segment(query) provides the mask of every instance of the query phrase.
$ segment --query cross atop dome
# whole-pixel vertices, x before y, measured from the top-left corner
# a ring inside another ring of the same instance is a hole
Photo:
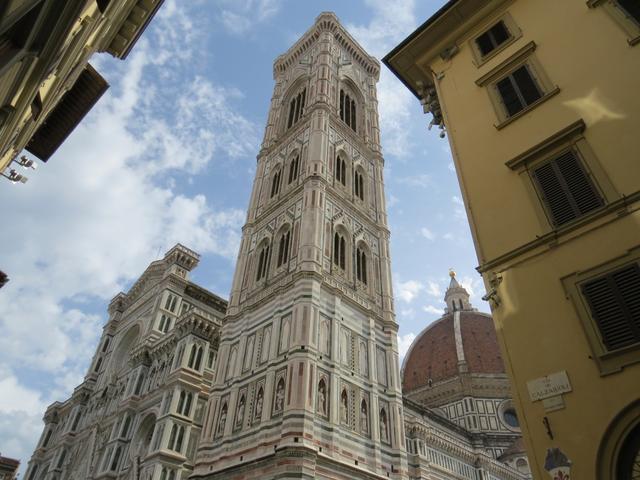
[[[450,268],[449,275],[451,279],[449,286],[446,291],[444,299],[447,306],[445,309],[445,313],[449,313],[457,311],[471,311],[475,310],[469,300],[469,295],[466,289],[460,285],[456,278],[456,274],[454,270]]]

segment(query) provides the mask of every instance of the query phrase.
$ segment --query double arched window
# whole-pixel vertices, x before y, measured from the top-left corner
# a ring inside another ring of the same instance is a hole
[[[299,156],[297,153],[292,159],[289,166],[289,169],[288,184],[290,184],[298,178],[299,170]]]
[[[344,159],[341,155],[337,155],[335,163],[335,179],[339,182],[344,186],[346,186],[346,163]]]
[[[289,113],[288,117],[287,128],[289,128],[296,124],[300,118],[304,113],[305,102],[306,98],[306,88],[304,88],[295,96],[294,96],[290,102]]]
[[[346,267],[346,241],[344,236],[340,233],[336,232],[334,236],[334,242],[333,263],[338,267],[344,271]]]
[[[161,318],[159,323],[158,330],[164,333],[167,333],[170,327],[171,320],[169,316],[162,314]]]
[[[277,169],[272,178],[271,190],[270,197],[272,198],[279,193],[280,187],[281,176],[281,172],[280,169]]]
[[[269,244],[266,244],[261,248],[259,256],[257,272],[256,277],[256,282],[266,277],[268,266],[269,256],[270,252],[270,248]]]
[[[191,349],[189,358],[187,366],[195,370],[200,370],[203,354],[203,347],[198,345],[193,344]]]
[[[358,247],[356,251],[356,278],[360,281],[366,285],[367,283],[367,263],[366,254],[364,248]]]
[[[356,170],[354,176],[354,192],[356,197],[363,201],[364,201],[364,175],[361,170]]]
[[[289,229],[280,236],[278,252],[277,266],[278,268],[283,265],[287,263],[289,258],[290,240],[290,235],[291,231]]]
[[[340,117],[355,133],[356,129],[356,103],[354,99],[348,93],[341,89],[340,92]]]
[[[189,416],[193,399],[193,393],[182,390],[180,393],[176,410],[178,414],[184,415],[185,416]]]
[[[169,449],[177,452],[181,452],[184,439],[185,427],[181,425],[174,424],[171,430],[168,445]]]

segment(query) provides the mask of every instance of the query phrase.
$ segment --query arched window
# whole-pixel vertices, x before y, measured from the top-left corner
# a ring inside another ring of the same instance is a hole
[[[198,346],[194,344],[191,349],[189,358],[188,363],[188,367],[193,369],[195,364],[197,351]]]
[[[280,186],[281,172],[279,169],[274,173],[272,180],[271,190],[270,197],[272,198],[279,193]]]
[[[119,435],[123,438],[127,438],[131,424],[131,415],[127,414],[124,420],[123,425],[121,431],[121,435]]]
[[[42,447],[47,447],[52,435],[52,429],[49,429],[46,434],[43,442]]]
[[[172,427],[168,443],[168,447],[173,450],[173,446],[175,443],[178,431],[178,426],[174,424]]]
[[[175,444],[173,450],[177,452],[181,452],[184,438],[185,428],[183,425],[178,428],[178,432]]]
[[[161,471],[160,480],[167,480],[167,468],[165,467],[163,467]]]
[[[256,277],[256,282],[266,277],[268,269],[269,256],[270,252],[270,248],[269,244],[265,244],[260,250],[258,266]]]
[[[100,371],[100,369],[102,362],[102,358],[99,358],[95,365],[94,372],[96,372],[96,373]]]
[[[193,398],[193,394],[190,392],[186,395],[186,399],[182,413],[183,415],[188,416],[190,415],[191,406]]]
[[[104,342],[103,344],[102,351],[103,353],[106,352],[107,349],[110,343],[110,339],[111,338],[107,337]]]
[[[355,133],[356,129],[356,105],[355,101],[348,93],[341,89],[340,92],[340,117]]]
[[[296,155],[291,161],[289,167],[288,185],[289,184],[290,184],[295,180],[298,178],[299,168],[299,156],[297,153]]]
[[[337,232],[336,232],[334,236],[334,247],[333,260],[334,264],[343,270],[345,270],[346,266],[346,242],[344,236]]]
[[[366,285],[367,283],[367,263],[366,254],[364,249],[358,246],[356,253],[356,275],[357,279]]]
[[[118,446],[115,451],[112,460],[110,467],[111,472],[112,471],[117,471],[118,466],[120,458],[122,451],[122,447]]]
[[[166,315],[162,314],[159,324],[158,330],[164,333],[167,333],[169,329],[170,325],[170,318]]]
[[[66,450],[63,449],[59,457],[57,464],[57,469],[62,468],[63,465],[66,457]]]
[[[184,407],[186,393],[183,389],[180,393],[178,402],[176,410],[178,414],[179,412],[181,415]]]
[[[304,88],[295,96],[294,96],[290,102],[288,120],[287,124],[287,128],[289,128],[297,123],[300,118],[304,113],[304,110],[306,98],[306,88]]]
[[[277,266],[278,268],[284,264],[288,262],[289,255],[290,239],[290,230],[288,230],[281,235],[279,243],[278,255]]]
[[[341,155],[337,155],[335,163],[335,179],[339,182],[344,186],[346,186],[346,163],[344,159],[343,159]]]
[[[195,362],[194,367],[194,369],[199,371],[201,366],[203,354],[203,348],[202,346],[198,346]]]
[[[464,309],[463,304],[463,303],[462,299],[459,299],[459,304],[460,310],[463,310]]]
[[[364,201],[364,176],[362,172],[357,169],[354,176],[354,192],[356,197],[363,201]]]

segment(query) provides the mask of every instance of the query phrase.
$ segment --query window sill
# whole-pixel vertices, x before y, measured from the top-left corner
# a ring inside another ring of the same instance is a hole
[[[640,362],[640,344],[637,343],[614,351],[608,351],[601,354],[597,355],[596,360],[600,372],[600,376],[605,376],[620,372],[627,366]]]
[[[548,92],[536,101],[529,105],[525,108],[517,113],[509,117],[498,124],[493,126],[498,130],[500,130],[504,128],[521,117],[560,92],[560,89],[557,85],[555,88]]]
[[[624,196],[576,219],[553,229],[532,241],[480,265],[475,269],[481,274],[493,270],[509,261],[521,256],[544,245],[554,244],[558,242],[559,238],[572,232],[594,221],[613,213],[620,217],[630,212],[629,206],[634,203],[640,201],[640,190],[628,196]]]
[[[630,46],[634,46],[638,44],[640,44],[640,34],[636,36],[628,39],[628,43]]]

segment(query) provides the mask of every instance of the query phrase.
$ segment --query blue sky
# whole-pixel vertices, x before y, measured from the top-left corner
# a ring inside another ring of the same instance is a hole
[[[322,11],[334,11],[346,27],[368,52],[380,59],[445,2],[439,1],[383,0],[342,1],[228,0],[167,1],[125,62],[101,54],[91,60],[112,87],[48,163],[30,174],[28,184],[0,183],[0,203],[5,205],[1,238],[0,266],[12,279],[0,292],[0,448],[3,454],[27,461],[41,432],[44,407],[55,400],[64,400],[82,379],[106,318],[106,305],[117,292],[127,289],[150,263],[178,241],[199,252],[203,259],[191,279],[222,296],[228,297],[240,235],[273,86],[272,65],[275,58],[289,48]],[[430,119],[403,85],[383,65],[379,93],[397,319],[400,326],[400,349],[404,352],[416,334],[441,315],[449,268],[454,267],[477,307],[486,312],[489,307],[480,300],[483,291],[474,252],[447,141],[426,130]]]

